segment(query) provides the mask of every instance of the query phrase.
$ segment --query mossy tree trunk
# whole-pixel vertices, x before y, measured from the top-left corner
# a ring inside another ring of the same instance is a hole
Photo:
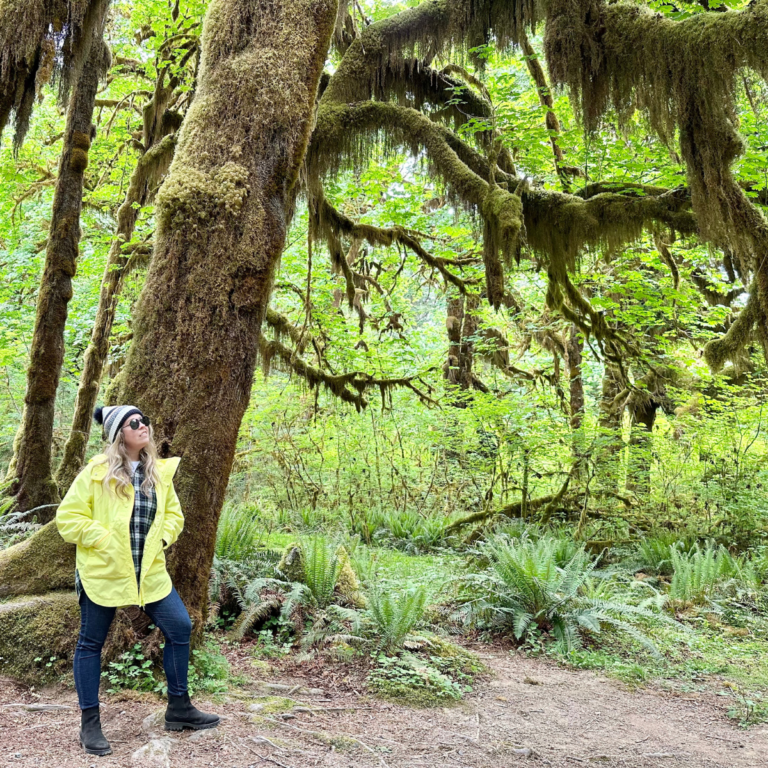
[[[137,404],[153,418],[161,454],[182,456],[175,482],[186,519],[185,530],[167,558],[169,571],[192,617],[196,639],[200,638],[207,610],[207,592],[219,516],[231,468],[240,424],[249,400],[261,326],[271,294],[275,267],[282,251],[295,199],[299,171],[309,140],[317,91],[336,16],[335,0],[287,0],[279,4],[261,0],[213,0],[204,23],[198,91],[178,135],[177,149],[166,180],[158,193],[155,250],[136,310],[133,341],[126,360],[118,401]]]
[[[81,232],[80,222],[84,177],[94,130],[92,119],[99,77],[108,67],[109,53],[102,39],[106,3],[102,3],[102,18],[93,31],[89,53],[69,103],[63,146],[54,196],[44,269],[38,294],[22,420],[14,441],[14,453],[5,479],[12,481],[8,493],[13,496],[16,508],[23,511],[41,508],[36,514],[39,521],[48,522],[53,519],[59,492],[51,473],[51,455],[55,402],[64,356],[64,334],[69,301],[72,296],[72,279],[76,272]]]
[[[473,337],[477,330],[477,322],[476,311],[478,302],[476,296],[471,294],[455,294],[447,299],[447,308],[446,327],[449,341],[448,356],[444,371],[445,379],[465,393],[476,387],[476,381],[473,373],[474,353],[474,344]],[[466,406],[466,400],[460,396],[451,400],[452,404],[461,407]]]
[[[569,381],[570,426],[574,430],[578,430],[582,424],[585,406],[584,391],[582,373],[582,360],[583,340],[579,334],[579,329],[575,324],[571,324],[566,343],[566,363]]]
[[[133,341],[116,394],[118,402],[135,403],[154,418],[162,454],[183,456],[175,481],[186,520],[184,532],[167,556],[168,569],[193,619],[193,645],[200,640],[206,617],[208,584],[219,514],[231,467],[238,430],[249,397],[260,328],[295,200],[297,175],[308,144],[317,89],[336,14],[336,3],[329,0],[291,0],[278,5],[262,0],[216,0],[210,5],[203,30],[203,50],[197,95],[179,135],[178,150],[158,199],[155,253],[138,304]],[[43,679],[45,672],[27,664],[31,645],[57,654],[70,663],[76,637],[69,622],[57,622],[54,631],[31,630],[26,617],[37,604],[35,594],[48,605],[48,589],[71,590],[60,597],[69,609],[78,610],[74,591],[74,547],[59,538],[53,521],[25,541],[0,553],[0,596],[17,598],[4,604],[0,617],[4,638],[1,651],[10,674],[26,679]],[[103,656],[110,659],[145,635],[146,618],[136,609],[118,610]],[[145,639],[145,654],[159,660],[159,629]]]
[[[622,435],[623,404],[616,400],[624,389],[617,366],[606,362],[602,381],[598,425],[600,430],[601,440],[598,462],[601,484],[614,490],[617,488],[620,468],[620,451],[624,446]]]
[[[634,403],[629,409],[631,421],[631,428],[629,446],[629,462],[626,487],[642,497],[647,498],[651,491],[652,436],[658,405],[652,398],[647,397]]]

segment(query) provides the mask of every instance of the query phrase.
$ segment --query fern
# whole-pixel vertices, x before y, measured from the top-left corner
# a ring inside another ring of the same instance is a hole
[[[260,545],[263,528],[257,508],[252,506],[244,507],[239,507],[232,504],[225,504],[219,519],[215,548],[215,552],[219,558],[237,561],[245,560],[254,554]]]
[[[389,653],[402,647],[415,625],[422,619],[428,595],[425,586],[413,588],[396,596],[390,591],[378,585],[372,587],[366,592],[367,604],[366,614],[374,624],[378,639],[377,649]]]
[[[318,613],[315,617],[312,625],[302,639],[302,646],[306,649],[316,645],[339,643],[344,643],[348,645],[364,644],[365,640],[361,635],[361,614],[355,610],[336,605],[330,605],[326,610]]]
[[[339,555],[339,542],[332,540],[328,540],[321,536],[316,536],[305,540],[301,544],[304,560],[304,581],[318,607],[322,609],[330,605],[334,598],[334,592],[342,565]]]
[[[578,544],[569,559],[560,566],[563,555],[562,543],[558,538],[545,536],[533,542],[526,534],[516,539],[501,534],[489,539],[479,550],[489,561],[489,570],[465,578],[469,593],[456,615],[461,620],[501,631],[510,631],[519,640],[535,632],[550,632],[561,652],[569,652],[581,645],[583,632],[599,633],[604,624],[626,631],[657,655],[656,647],[635,625],[642,620],[670,621],[657,612],[658,601],[653,598],[637,605],[626,602],[607,588],[597,587],[592,576],[597,562]]]
[[[711,600],[716,590],[729,581],[740,583],[757,589],[760,584],[760,578],[754,564],[748,560],[732,556],[724,546],[716,547],[711,541],[703,549],[697,544],[691,552],[686,554],[676,550],[671,551],[674,572],[670,586],[670,597],[679,604],[686,605],[700,604]]]

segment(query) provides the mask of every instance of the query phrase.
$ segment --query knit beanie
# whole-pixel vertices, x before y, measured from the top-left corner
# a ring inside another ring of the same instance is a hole
[[[131,415],[137,414],[141,416],[143,415],[140,409],[130,405],[117,405],[111,406],[98,407],[94,412],[94,418],[97,423],[102,424],[105,434],[107,434],[109,442],[114,443],[119,431]]]

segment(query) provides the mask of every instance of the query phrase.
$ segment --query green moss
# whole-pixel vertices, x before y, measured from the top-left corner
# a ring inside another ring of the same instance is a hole
[[[269,696],[256,699],[256,703],[262,704],[264,708],[259,711],[264,714],[273,714],[290,711],[296,705],[295,701],[289,698],[274,696]]]
[[[241,209],[247,195],[248,169],[234,162],[227,162],[219,168],[207,172],[192,168],[185,174],[175,174],[167,180],[158,193],[158,201],[166,224],[185,221],[191,224],[197,221],[205,221],[216,214],[216,210],[220,208],[227,214],[236,215]]]
[[[692,203],[702,236],[716,246],[751,255],[760,280],[758,295],[763,314],[768,315],[768,269],[762,257],[768,248],[768,222],[732,177],[731,166],[745,145],[739,134],[736,104],[739,73],[749,67],[765,77],[768,70],[768,2],[754,2],[742,11],[697,14],[675,22],[639,4],[624,2],[553,0],[547,6],[545,53],[554,84],[569,88],[587,130],[596,128],[610,107],[624,124],[640,107],[660,137],[670,145],[678,136],[682,156],[686,164]]]
[[[80,611],[75,591],[69,592],[51,592],[35,597],[18,599],[0,604],[0,674],[28,683],[43,684],[54,682],[71,664],[80,626]]]
[[[86,169],[88,165],[88,152],[80,148],[74,147],[71,152],[69,165],[71,170],[76,173],[83,173]]]
[[[288,581],[303,583],[305,578],[305,564],[303,551],[299,543],[295,542],[286,546],[276,569],[281,572]]]
[[[82,63],[85,42],[90,43],[92,29],[105,0],[69,0],[62,2],[47,0],[4,0],[0,5],[0,134],[11,114],[15,115],[14,149],[19,149],[26,134],[35,102],[38,73],[41,84],[55,77],[59,82],[62,103],[71,88],[71,74],[77,71]],[[49,55],[55,39],[58,43],[59,56]]]
[[[350,606],[358,608],[365,608],[366,604],[365,598],[361,590],[361,586],[357,576],[352,566],[348,552],[345,547],[339,547],[338,554],[341,565],[338,575],[336,588],[339,593]]]
[[[0,551],[0,597],[43,594],[56,589],[67,589],[74,590],[75,546],[66,542],[62,539],[54,521],[51,521],[22,542]]]
[[[727,360],[736,363],[744,356],[744,348],[753,337],[754,327],[759,318],[759,309],[757,293],[757,287],[753,284],[750,290],[750,296],[748,302],[738,314],[728,330],[722,337],[710,341],[704,346],[703,355],[705,360],[713,372],[721,372]]]

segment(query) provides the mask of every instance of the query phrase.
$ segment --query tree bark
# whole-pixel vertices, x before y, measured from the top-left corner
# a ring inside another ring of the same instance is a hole
[[[444,367],[444,376],[448,382],[459,387],[462,392],[467,392],[473,389],[488,390],[473,372],[474,360],[474,338],[478,331],[477,311],[479,304],[479,295],[469,293],[465,295],[457,294],[448,299],[446,325],[449,341],[448,358]],[[467,403],[463,398],[459,397],[452,400],[453,404],[459,407],[465,407]]]
[[[169,553],[167,568],[193,619],[193,644],[200,640],[207,613],[207,596],[218,522],[233,460],[240,423],[249,401],[261,327],[295,201],[298,175],[309,140],[317,91],[336,16],[335,0],[213,0],[204,23],[198,90],[180,131],[176,151],[168,176],[158,194],[155,250],[136,310],[133,339],[124,367],[118,401],[137,405],[153,419],[160,454],[182,456],[175,482],[186,520],[185,531]]]
[[[5,480],[12,480],[9,491],[18,510],[27,510],[59,502],[59,492],[51,472],[51,450],[56,396],[64,357],[64,334],[69,301],[72,296],[72,279],[76,272],[81,229],[80,224],[84,176],[94,129],[91,123],[100,71],[105,68],[109,54],[102,40],[104,19],[107,3],[102,3],[101,16],[93,31],[88,55],[68,107],[63,149],[55,191],[43,274],[38,295],[22,420],[14,441],[14,452]],[[38,513],[38,521],[45,523],[51,521],[55,513],[54,507],[48,507]]]
[[[581,426],[583,418],[585,405],[582,372],[582,359],[583,341],[579,336],[579,331],[576,325],[571,324],[566,345],[566,362],[569,379],[570,419],[570,425],[573,430],[578,430]]]
[[[616,403],[616,398],[624,389],[619,377],[619,372],[616,366],[606,362],[602,383],[598,423],[603,444],[598,452],[598,476],[603,487],[611,487],[615,490],[618,485],[618,478],[620,467],[620,451],[623,446],[621,430],[624,405],[620,402]]]

